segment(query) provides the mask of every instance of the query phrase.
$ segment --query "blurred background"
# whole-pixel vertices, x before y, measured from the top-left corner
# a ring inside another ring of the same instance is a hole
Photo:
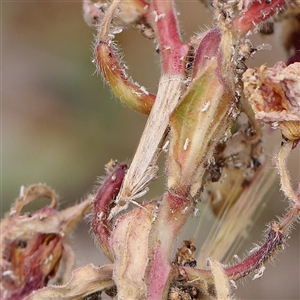
[[[1,104],[1,123],[2,127],[1,150],[1,217],[5,213],[18,195],[20,186],[42,182],[54,188],[59,195],[62,209],[83,199],[92,190],[97,177],[104,174],[104,166],[111,158],[130,162],[136,148],[145,123],[146,117],[126,108],[115,98],[99,76],[95,75],[95,67],[91,61],[93,56],[92,46],[95,30],[84,23],[82,16],[82,5],[80,1],[1,1],[1,73],[2,77]],[[288,248],[277,256],[275,267],[269,264],[262,278],[254,281],[248,279],[239,283],[235,294],[241,299],[300,299],[299,283],[300,279],[300,267],[299,226],[292,233]],[[150,91],[155,93],[160,73],[159,58],[155,52],[155,43],[144,38],[139,32],[129,29],[117,37],[131,76]],[[180,14],[179,18],[184,40],[211,25],[212,15],[202,4],[196,1],[176,1]],[[78,266],[92,262],[97,265],[108,262],[95,246],[87,222],[82,222],[74,233],[73,240]],[[282,215],[287,204],[278,189],[276,181],[264,212],[255,224],[246,241],[243,249],[250,249],[253,243],[262,240],[261,232],[265,229],[265,224],[277,216]],[[253,39],[255,46],[269,42],[273,47],[271,51],[260,51],[249,64],[256,67],[266,62],[270,67],[278,60],[286,61],[286,55],[280,44],[282,38],[280,26],[276,25],[275,35]],[[288,162],[295,186],[299,179],[299,153],[299,146]],[[161,194],[164,187],[163,171],[161,167],[159,178],[152,186],[148,199]],[[280,136],[276,133],[271,140],[266,143],[266,155],[272,156],[280,145]],[[184,232],[186,239],[194,234],[190,228]]]

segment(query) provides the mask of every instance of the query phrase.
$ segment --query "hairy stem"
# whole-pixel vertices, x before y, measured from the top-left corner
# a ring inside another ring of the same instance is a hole
[[[148,299],[165,299],[168,291],[170,282],[175,275],[174,270],[171,265],[171,260],[172,248],[177,237],[182,227],[184,226],[191,211],[192,205],[192,201],[169,192],[166,192],[160,205],[155,223],[154,224],[150,233],[149,243],[150,247],[149,252],[151,259],[148,265],[147,278],[147,285],[149,286],[148,295]]]
[[[172,75],[184,74],[185,69],[185,65],[183,62],[188,50],[187,45],[183,44],[180,37],[177,22],[176,14],[172,0],[167,0],[163,1],[159,0],[153,0],[151,3],[152,22],[151,22],[154,26],[158,40],[162,61],[162,72]]]
[[[234,29],[243,35],[246,34],[254,29],[263,22],[267,20],[276,14],[277,14],[279,9],[283,8],[287,1],[288,0],[274,0],[268,1],[264,0],[260,1],[259,0],[255,0],[249,8],[244,12],[240,15],[233,19],[231,23]]]
[[[270,226],[269,232],[268,232],[266,240],[259,249],[239,263],[235,265],[229,267],[225,267],[225,271],[227,275],[230,280],[237,280],[242,278],[257,270],[261,267],[280,250],[284,248],[285,245],[286,233],[291,227],[294,222],[299,218],[300,211],[300,207],[293,207],[287,212],[280,222],[273,221]],[[204,280],[208,282],[213,282],[212,274],[210,270],[206,270],[194,268],[186,267],[179,267],[180,274],[184,275],[187,281],[191,281]]]

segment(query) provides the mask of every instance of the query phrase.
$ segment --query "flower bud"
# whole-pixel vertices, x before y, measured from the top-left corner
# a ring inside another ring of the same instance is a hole
[[[231,33],[225,30],[213,29],[207,33],[200,43],[195,56],[193,75],[194,77],[189,88],[179,104],[170,117],[171,133],[170,149],[167,168],[169,177],[167,186],[177,194],[195,196],[197,192],[202,186],[202,179],[213,153],[216,144],[222,136],[228,127],[230,116],[234,108],[233,77],[234,72],[230,63],[231,52],[228,53],[228,47],[231,41]]]
[[[112,224],[108,221],[108,216],[113,205],[113,203],[118,194],[120,189],[127,169],[127,165],[125,164],[116,165],[116,162],[112,162],[111,171],[98,190],[95,196],[94,202],[94,206],[92,216],[92,227],[95,237],[98,242],[101,249],[106,256],[113,262],[113,257],[110,245],[110,237],[112,229]]]

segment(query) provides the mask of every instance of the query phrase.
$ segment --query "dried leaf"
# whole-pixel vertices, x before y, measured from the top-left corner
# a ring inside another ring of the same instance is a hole
[[[45,185],[39,184],[37,185],[32,185],[25,189],[21,187],[21,193],[15,204],[11,209],[9,214],[1,222],[0,227],[1,235],[0,248],[1,254],[0,263],[2,272],[0,290],[2,295],[2,299],[22,299],[32,291],[43,287],[48,283],[49,279],[55,277],[62,257],[74,257],[72,253],[68,254],[65,252],[72,251],[68,244],[68,235],[71,230],[83,217],[92,208],[89,199],[75,206],[60,212],[55,209],[57,202],[57,198],[55,192]],[[37,211],[33,215],[27,214],[21,215],[22,208],[27,204],[42,196],[52,199],[51,204]],[[71,275],[66,272],[73,267],[74,260],[65,260],[66,266],[65,271],[62,275],[63,282]]]
[[[101,267],[96,267],[92,264],[77,269],[72,272],[72,276],[68,283],[62,286],[50,286],[34,292],[23,300],[55,300],[59,299],[66,300],[82,300],[84,297],[89,295],[98,291],[102,291],[106,289],[111,288],[114,284],[112,279],[113,265],[105,265]]]

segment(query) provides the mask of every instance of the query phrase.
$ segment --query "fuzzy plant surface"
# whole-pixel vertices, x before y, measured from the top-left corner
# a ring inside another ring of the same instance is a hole
[[[266,263],[285,247],[292,227],[300,219],[300,185],[293,189],[286,162],[300,140],[300,2],[284,0],[209,0],[204,2],[213,12],[214,19],[211,27],[182,41],[175,3],[171,0],[118,0],[94,2],[83,0],[84,20],[97,31],[94,44],[94,64],[116,97],[132,110],[149,116],[130,165],[112,160],[105,166],[106,176],[101,186],[84,201],[59,212],[56,193],[46,185],[39,184],[21,188],[20,196],[1,222],[1,274],[0,291],[2,300],[75,299],[100,299],[104,293],[115,299],[177,299],[235,299],[233,292],[237,281],[245,277],[260,278],[266,267]],[[161,74],[156,95],[152,94],[128,75],[114,37],[131,26],[156,44],[156,52],[160,59]],[[254,191],[267,189],[274,182],[268,171],[273,165],[277,169],[282,192],[287,200],[287,209],[279,219],[268,222],[264,241],[249,252],[245,259],[236,259],[224,264],[226,257],[239,238],[251,224],[263,196]],[[68,237],[74,227],[87,213],[91,214],[91,228],[101,251],[106,255],[110,263],[99,267],[92,264],[73,270],[75,257]],[[284,43],[289,55],[288,61],[278,61],[272,68],[265,65],[248,68],[248,61],[260,50],[252,45],[251,39],[254,34],[271,34],[274,29],[274,23],[283,21],[289,25]],[[175,245],[180,233],[190,217],[197,213],[197,204],[205,202],[218,222],[216,230],[209,236],[196,257],[195,237],[187,237],[176,251]],[[268,126],[281,132],[282,138],[280,149],[271,162],[265,157],[262,142]],[[159,157],[165,158],[165,192],[151,200],[145,198],[150,184],[157,176]],[[31,214],[22,213],[23,207],[42,196],[50,198],[51,204]],[[49,285],[50,279],[55,280],[55,285]]]

